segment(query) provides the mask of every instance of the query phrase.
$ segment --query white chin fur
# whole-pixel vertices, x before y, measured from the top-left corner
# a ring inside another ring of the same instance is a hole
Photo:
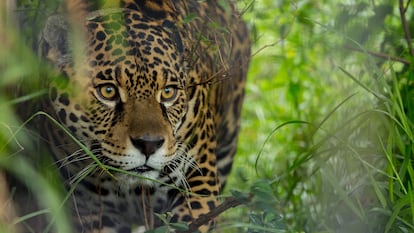
[[[130,186],[139,185],[150,187],[156,186],[159,183],[157,179],[159,176],[159,172],[154,170],[150,171],[148,171],[141,174],[136,173],[138,174],[135,176],[126,174],[122,174],[118,175],[118,177],[119,181],[125,183]]]

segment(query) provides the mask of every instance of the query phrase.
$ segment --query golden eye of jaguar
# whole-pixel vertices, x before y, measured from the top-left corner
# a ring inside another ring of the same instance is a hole
[[[99,86],[98,85],[97,90],[98,93],[103,99],[108,100],[114,100],[116,99],[118,95],[116,87],[112,84],[104,84]]]
[[[177,95],[177,88],[176,88],[172,86],[168,86],[161,90],[161,93],[160,98],[161,102],[169,102],[175,99]]]

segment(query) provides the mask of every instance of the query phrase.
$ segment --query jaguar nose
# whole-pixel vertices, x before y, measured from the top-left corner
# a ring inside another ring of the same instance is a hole
[[[142,153],[147,157],[148,157],[156,152],[155,151],[159,149],[163,144],[165,140],[164,139],[163,137],[159,136],[141,136],[137,138],[130,137],[130,139],[133,145]]]

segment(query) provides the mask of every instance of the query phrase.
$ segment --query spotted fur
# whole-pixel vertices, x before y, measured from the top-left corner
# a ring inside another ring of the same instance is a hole
[[[250,53],[250,45],[247,30],[230,4],[220,4],[215,1],[134,0],[112,1],[96,1],[68,0],[63,11],[49,18],[43,30],[41,52],[59,71],[58,77],[53,77],[50,86],[50,100],[44,102],[44,109],[64,126],[67,132],[49,120],[44,121],[43,136],[48,139],[52,153],[68,188],[76,186],[72,195],[73,216],[78,232],[131,232],[131,226],[138,225],[150,228],[160,225],[160,220],[153,214],[171,212],[171,222],[189,222],[213,209],[218,203],[217,196],[224,185],[231,167],[236,148],[244,86]],[[212,226],[211,222],[199,228],[204,232]]]

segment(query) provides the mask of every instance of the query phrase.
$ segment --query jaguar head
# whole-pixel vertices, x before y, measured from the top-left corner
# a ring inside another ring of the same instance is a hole
[[[163,176],[182,167],[186,152],[186,146],[179,140],[185,136],[180,129],[188,110],[187,75],[183,67],[181,41],[172,28],[164,26],[173,24],[164,20],[149,20],[139,12],[118,10],[117,12],[90,14],[83,22],[87,32],[77,37],[68,32],[68,22],[57,16],[48,20],[44,32],[43,52],[58,70],[62,77],[52,81],[50,92],[51,103],[60,122],[82,143],[92,152],[101,163],[110,167],[120,180],[150,185]],[[88,155],[84,151],[78,150],[67,156],[79,156],[73,160],[80,161]]]

